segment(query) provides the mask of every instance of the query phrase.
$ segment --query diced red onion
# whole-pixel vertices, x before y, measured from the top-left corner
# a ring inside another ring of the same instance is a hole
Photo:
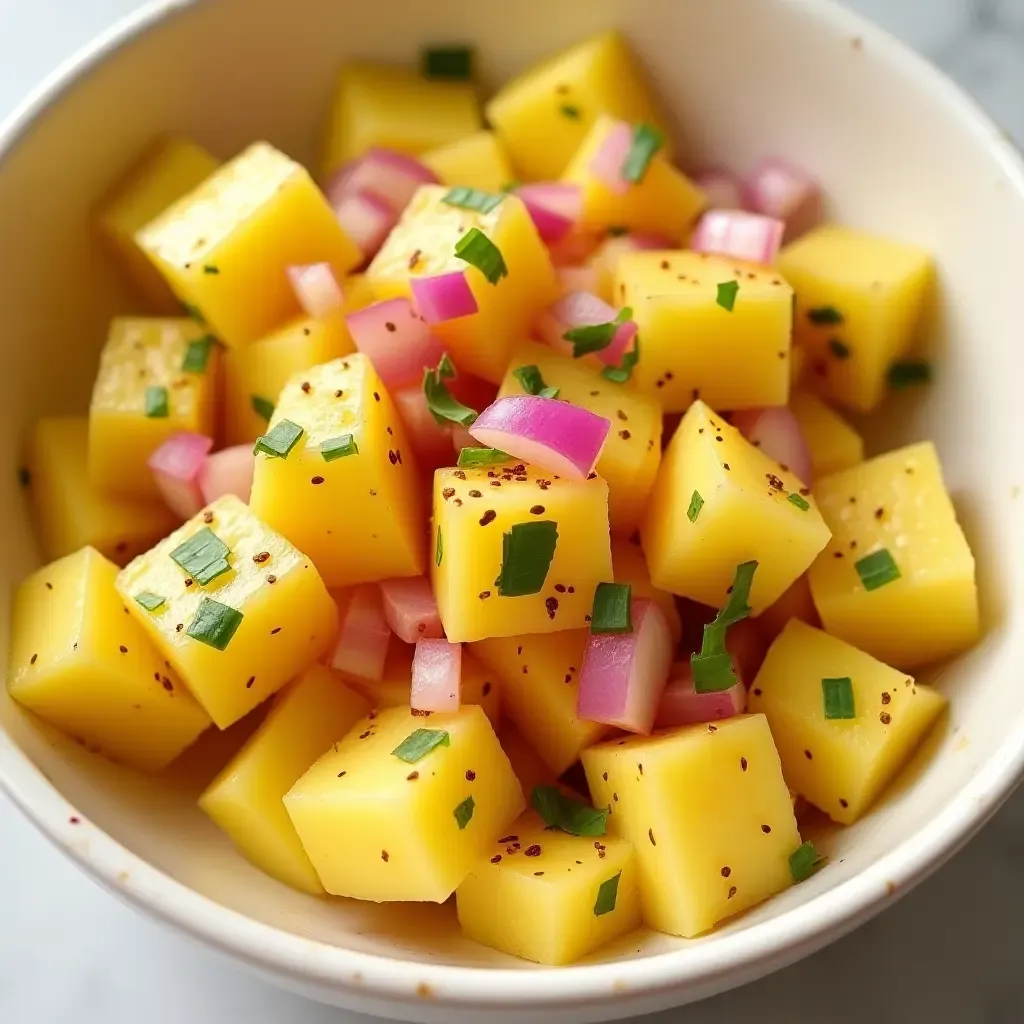
[[[308,265],[294,265],[287,268],[288,277],[299,303],[307,315],[315,319],[321,319],[341,308],[344,301],[343,290],[336,279],[330,264],[322,262]]]
[[[633,137],[633,128],[627,122],[617,122],[606,136],[590,164],[590,169],[594,176],[607,188],[615,194],[624,195],[629,191],[632,183],[623,176],[623,168],[632,145]]]
[[[397,222],[398,216],[386,201],[370,191],[364,191],[345,196],[334,207],[337,218],[345,233],[360,250],[366,259],[371,259],[379,250]]]
[[[706,194],[711,209],[741,209],[743,205],[743,184],[737,176],[722,168],[709,168],[692,175],[691,180]]]
[[[673,643],[667,621],[658,605],[646,598],[636,598],[631,601],[632,632],[627,634],[601,634],[588,637],[580,672],[576,714],[580,718],[611,725],[631,732],[649,734],[653,727],[657,711],[671,668]]]
[[[254,473],[255,462],[252,443],[225,448],[208,456],[200,472],[199,485],[204,504],[208,504],[227,494],[233,494],[245,503],[249,503]]]
[[[745,185],[745,205],[747,209],[786,222],[785,240],[789,242],[817,225],[822,217],[822,197],[818,183],[806,173],[779,159],[771,158],[762,162],[747,179]]]
[[[695,229],[691,242],[691,248],[700,252],[719,254],[769,266],[775,259],[780,247],[785,229],[784,221],[740,210],[709,210],[703,214]]]
[[[410,644],[425,638],[436,639],[444,636],[438,609],[429,580],[425,577],[416,577],[388,579],[379,583],[385,619],[389,627],[400,639]]]
[[[419,639],[417,643],[413,660],[410,704],[412,708],[419,711],[442,712],[454,712],[459,709],[461,689],[462,657],[462,643],[450,643],[444,639]]]
[[[420,314],[428,324],[435,324],[474,314],[478,311],[478,305],[464,271],[454,271],[449,273],[427,277],[414,277],[410,279],[411,289],[416,306]]]
[[[199,512],[205,503],[199,482],[200,476],[207,456],[213,446],[213,440],[205,436],[188,432],[181,432],[172,435],[150,455],[147,463],[162,498],[169,508],[183,519],[190,518]]]
[[[339,604],[340,620],[340,630],[331,658],[331,667],[361,678],[377,680],[382,680],[391,634],[384,615],[382,599],[378,587],[372,584],[357,587]]]
[[[610,429],[610,421],[581,407],[553,399],[529,395],[519,395],[500,398],[482,412],[479,417],[469,428],[471,434],[484,446],[497,448],[517,458],[571,479],[584,479],[593,471]]]
[[[417,313],[408,299],[401,297],[372,304],[345,317],[346,324],[357,349],[367,355],[386,386],[390,389],[422,378],[424,368],[436,366],[444,354],[444,347],[431,333],[429,327]]]
[[[620,312],[596,295],[588,292],[572,292],[559,299],[540,315],[536,324],[536,329],[541,338],[550,346],[568,355],[573,355],[573,345],[563,337],[565,333],[576,328],[610,323],[616,319]],[[637,334],[637,327],[635,321],[627,320],[618,326],[609,345],[593,354],[602,362],[609,365],[618,365],[626,352],[630,349]]]
[[[687,664],[680,672],[679,676],[669,681],[662,695],[657,711],[656,727],[663,728],[712,722],[742,714],[746,705],[746,690],[742,682],[738,682],[724,691],[699,693],[695,691],[691,668]]]
[[[787,406],[737,411],[732,416],[732,424],[742,433],[744,437],[786,470],[793,472],[807,487],[812,484],[812,464],[809,450],[796,417]]]
[[[582,210],[582,190],[579,185],[554,182],[521,185],[515,193],[523,202],[542,240],[549,245],[558,243],[566,237],[580,218]]]
[[[556,268],[556,275],[562,295],[574,292],[585,292],[596,293],[598,286],[598,270],[592,266],[566,266]]]
[[[385,202],[393,214],[400,215],[421,185],[438,183],[439,179],[429,168],[413,157],[380,147],[372,147],[359,159],[349,162],[332,175],[325,190],[329,200],[336,208],[342,200],[363,192],[371,193]]]
[[[807,576],[805,575],[798,578],[773,605],[766,609],[753,621],[760,630],[763,642],[766,646],[771,644],[791,619],[796,618],[814,627],[820,627],[821,622],[814,603]]]
[[[452,432],[450,427],[438,424],[429,410],[425,394],[419,384],[412,384],[392,391],[391,396],[404,427],[420,468],[427,471],[453,464]]]

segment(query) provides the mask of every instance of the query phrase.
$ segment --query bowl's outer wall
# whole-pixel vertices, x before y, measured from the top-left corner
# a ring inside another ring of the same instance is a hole
[[[0,373],[0,492],[5,549],[0,639],[6,646],[10,587],[39,562],[15,471],[26,432],[37,415],[84,410],[108,317],[145,308],[125,292],[89,230],[89,209],[141,147],[160,131],[184,131],[225,158],[259,137],[314,165],[332,81],[342,58],[357,56],[412,61],[423,42],[474,41],[488,87],[549,51],[610,23],[624,29],[676,117],[682,153],[690,166],[719,162],[743,170],[767,152],[784,154],[821,176],[837,219],[924,246],[936,254],[941,282],[929,319],[928,344],[939,362],[935,386],[890,410],[887,440],[936,439],[962,520],[978,557],[989,635],[978,649],[941,672],[936,681],[953,701],[949,722],[870,818],[829,840],[832,861],[818,876],[696,943],[643,933],[621,940],[578,969],[540,971],[460,938],[450,907],[416,907],[399,915],[368,904],[318,901],[287,890],[242,862],[193,804],[216,753],[197,753],[188,780],[152,782],[112,768],[62,740],[0,695],[0,781],[46,832],[112,889],[291,987],[352,1008],[422,1020],[520,1021],[527,1005],[561,1021],[585,1021],[650,1011],[710,994],[795,960],[860,923],[965,841],[1013,787],[1021,766],[1024,554],[1017,520],[1024,473],[1021,432],[1018,258],[1024,247],[1021,165],[1003,139],[952,86],[895,43],[827,2],[787,0],[573,0],[483,4],[460,0],[380,0],[371,8],[339,0],[212,0],[200,4],[165,4],[169,17],[93,54],[95,65],[27,107],[0,139],[0,299],[4,372]]]

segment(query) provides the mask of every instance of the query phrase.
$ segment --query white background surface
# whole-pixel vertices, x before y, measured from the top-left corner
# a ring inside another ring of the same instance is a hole
[[[685,1024],[813,1024],[918,1024],[1018,1024],[1024,1020],[1024,976],[1019,963],[1024,930],[1024,796],[1022,792],[961,856],[885,915],[819,955],[755,985],[699,1005],[647,1020]],[[362,1024],[370,1019],[311,1004],[252,979],[196,945],[145,920],[96,887],[49,846],[0,795],[0,1024],[235,1024]],[[1024,140],[1024,0],[853,0],[850,5],[876,19],[932,58],[973,92],[1015,139]],[[5,117],[29,88],[98,31],[140,4],[135,0],[0,0],[0,118]]]

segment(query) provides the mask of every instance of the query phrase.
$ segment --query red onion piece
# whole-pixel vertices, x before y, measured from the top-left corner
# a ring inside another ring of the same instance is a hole
[[[818,183],[806,173],[779,159],[771,158],[762,162],[747,179],[745,185],[745,205],[747,209],[786,222],[785,240],[789,242],[817,225],[822,217],[822,197]]]
[[[396,298],[372,304],[345,317],[346,324],[357,349],[369,356],[378,374],[389,389],[421,379],[424,368],[436,366],[444,354],[444,349],[406,298]]]
[[[572,292],[559,299],[540,315],[535,326],[539,335],[548,345],[568,355],[573,355],[573,345],[563,337],[565,333],[575,328],[600,325],[612,322],[619,316],[619,311],[594,294],[587,292]],[[602,362],[608,365],[618,365],[626,352],[630,349],[637,334],[637,327],[634,321],[628,320],[618,326],[609,345],[593,354]]]
[[[417,641],[413,660],[410,704],[412,708],[419,711],[442,712],[454,712],[459,709],[461,688],[462,658],[462,643],[450,643],[444,639],[422,639]]]
[[[199,479],[207,456],[213,446],[213,440],[207,436],[181,431],[171,436],[151,454],[147,463],[162,498],[169,508],[183,519],[191,518],[201,510],[205,502],[199,483]]]
[[[245,503],[249,503],[254,473],[255,460],[252,443],[227,448],[208,456],[200,472],[199,484],[204,504],[209,504],[218,498],[227,494],[233,494]]]
[[[347,235],[363,254],[366,259],[371,259],[377,252],[397,222],[398,216],[385,200],[368,190],[344,196],[334,207],[338,221]]]
[[[792,472],[807,486],[812,485],[812,463],[809,450],[796,417],[788,407],[780,406],[761,409],[743,410],[732,414],[732,423],[744,437],[786,470]]]
[[[610,429],[610,421],[587,410],[558,400],[529,395],[501,397],[482,412],[479,417],[469,428],[470,433],[484,446],[497,448],[517,458],[571,479],[584,479],[593,471]]]
[[[391,396],[421,469],[431,472],[435,469],[453,464],[452,432],[449,426],[439,425],[429,410],[425,394],[419,383],[392,390]]]
[[[592,266],[566,266],[556,268],[556,275],[562,295],[574,292],[585,292],[596,293],[598,288],[598,270]]]
[[[740,179],[729,171],[721,168],[708,168],[694,174],[690,179],[707,195],[711,209],[741,209],[743,205],[743,185]]]
[[[785,227],[784,221],[739,210],[708,210],[701,218],[696,227],[691,242],[691,248],[700,252],[720,254],[764,265],[770,265],[775,259],[781,245]]]
[[[666,687],[657,710],[656,727],[663,728],[712,722],[744,713],[746,704],[746,690],[742,682],[738,682],[725,691],[698,693],[694,690],[693,675],[687,664],[678,677],[671,680]]]
[[[330,661],[332,667],[361,678],[377,680],[382,679],[391,635],[384,614],[380,591],[376,585],[362,585],[353,590],[347,599],[339,602],[340,630]]]
[[[631,732],[649,734],[653,727],[658,706],[667,682],[671,666],[673,645],[669,628],[661,609],[650,599],[636,598],[631,601],[632,634],[592,635],[588,637],[579,678],[577,713],[579,718],[611,725]]]
[[[628,193],[632,183],[623,176],[623,167],[632,145],[633,137],[633,128],[627,122],[618,122],[608,133],[591,162],[590,169],[594,176],[608,189],[619,196]]]
[[[416,306],[420,314],[428,324],[435,324],[474,314],[478,311],[478,304],[473,294],[464,271],[456,271],[429,277],[414,277],[409,281]]]
[[[379,583],[385,619],[391,631],[404,641],[411,644],[423,638],[436,639],[444,636],[438,609],[429,580],[425,577],[412,577],[385,580]]]
[[[548,183],[537,183],[520,186],[515,193],[523,202],[542,240],[549,245],[558,243],[566,237],[580,218],[582,210],[582,190],[578,185],[552,182]]]
[[[329,200],[336,208],[341,201],[362,192],[368,192],[380,198],[395,215],[400,215],[421,185],[438,183],[439,179],[429,168],[413,157],[380,147],[372,147],[360,158],[345,165],[332,175],[325,190]]]
[[[343,292],[330,265],[325,262],[313,264],[288,266],[287,271],[288,277],[300,305],[306,314],[315,319],[321,319],[341,308],[344,301]]]

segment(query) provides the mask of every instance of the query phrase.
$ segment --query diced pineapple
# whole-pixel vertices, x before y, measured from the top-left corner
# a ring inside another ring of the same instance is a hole
[[[652,584],[646,559],[636,537],[628,540],[617,539],[612,541],[612,558],[614,582],[631,584],[633,598],[647,598],[653,601],[661,608],[669,628],[674,648],[678,647],[682,634],[682,624],[674,596],[669,592],[657,588]]]
[[[790,386],[790,342],[793,320],[793,291],[778,274],[759,266],[717,256],[685,251],[642,251],[623,255],[618,262],[614,303],[631,308],[644,345],[634,376],[640,389],[657,397],[667,412],[685,410],[699,396],[714,407],[729,410],[787,404]]]
[[[541,964],[558,965],[569,963],[641,925],[636,860],[631,844],[615,837],[576,836],[547,829],[540,816],[530,810],[511,825],[506,841],[496,843],[465,878],[456,893],[459,924],[469,937],[485,945]]]
[[[487,105],[486,115],[506,144],[516,169],[526,180],[552,180],[559,177],[599,116],[604,115],[664,128],[666,123],[639,67],[622,38],[616,32],[607,32],[575,45],[527,71],[505,85]]]
[[[589,631],[577,629],[551,633],[484,639],[472,645],[471,651],[500,678],[503,711],[555,775],[560,775],[578,760],[583,749],[600,740],[611,731],[608,726],[576,717],[579,672]]]
[[[589,618],[597,583],[611,579],[607,484],[600,477],[581,481],[558,478],[534,467],[511,461],[490,469],[440,469],[435,472],[431,564],[434,591],[446,635],[452,642],[581,628]],[[544,531],[539,543],[547,544],[554,532],[554,551],[542,577],[538,566],[527,583],[535,592],[504,596],[499,592],[506,547],[509,551],[509,573],[516,571],[521,557],[532,560],[534,531]]]
[[[855,410],[867,412],[876,407],[885,393],[887,371],[891,363],[905,353],[911,345],[924,300],[934,276],[930,256],[922,250],[835,225],[823,225],[782,249],[775,266],[794,288],[798,299],[793,339],[808,352],[809,370],[805,376],[806,386]]]
[[[86,546],[94,547],[104,556],[121,565],[150,547],[178,524],[179,518],[160,500],[149,501],[109,496],[98,491],[89,480],[89,420],[84,417],[42,418],[35,423],[28,459],[31,503],[36,531],[44,556],[50,560],[62,557]]]
[[[502,379],[512,351],[525,339],[536,316],[557,297],[558,290],[549,256],[524,205],[517,197],[507,194],[491,212],[480,213],[443,202],[450,189],[442,186],[424,186],[419,189],[367,271],[367,278],[379,299],[411,295],[411,279],[464,271],[479,308],[475,314],[438,324],[433,328],[461,370],[497,384]],[[476,268],[455,255],[456,244],[474,227],[483,233],[499,250],[509,273],[494,285]]]
[[[423,156],[423,161],[438,177],[443,184],[451,186],[464,186],[496,193],[513,181],[514,176],[507,154],[501,141],[492,131],[483,130],[433,150]]]
[[[524,394],[525,390],[515,374],[516,369],[533,364],[540,370],[545,385],[559,388],[558,398],[587,409],[609,420],[613,425],[596,467],[597,473],[607,481],[609,492],[609,517],[611,530],[624,535],[630,535],[639,525],[661,461],[662,412],[654,399],[603,378],[598,371],[546,346],[530,342],[517,349],[510,362],[499,392],[499,397]]]
[[[499,741],[525,794],[530,795],[534,787],[540,785],[557,785],[559,780],[557,775],[550,769],[537,752],[527,741],[513,724],[505,719],[498,734]]]
[[[833,535],[831,542],[811,568],[809,584],[825,630],[888,663],[907,670],[960,652],[978,640],[980,625],[974,559],[943,481],[941,468],[935,448],[929,441],[895,451],[815,482],[815,493],[821,512]]]
[[[738,564],[755,559],[758,563],[749,600],[755,616],[772,604],[808,568],[828,541],[829,531],[807,488],[791,473],[782,469],[701,401],[696,401],[685,415],[668,448],[651,499],[641,535],[653,586],[718,608],[724,604]]]
[[[465,706],[453,715],[414,716],[407,707],[387,709],[361,720],[336,747],[322,756],[284,797],[285,805],[305,849],[328,893],[375,901],[445,901],[525,806],[521,789],[481,707]]]
[[[177,296],[207,322],[221,340],[231,347],[252,343],[301,311],[285,270],[291,265],[329,262],[338,280],[362,261],[362,253],[343,231],[330,205],[302,166],[265,143],[256,143],[213,174],[207,180],[137,232],[135,240],[165,278]]]
[[[90,406],[88,460],[91,483],[102,494],[159,500],[160,494],[146,460],[173,434],[184,431],[213,437],[220,353],[214,338],[192,319],[118,318],[113,320],[101,357]]]
[[[801,844],[790,797],[765,716],[748,714],[712,724],[685,727],[647,737],[610,740],[583,752],[583,763],[596,807],[610,807],[609,828],[632,843],[636,851],[643,918],[647,925],[669,934],[691,937],[785,889],[793,882],[788,858]]]
[[[472,134],[482,127],[477,96],[472,82],[429,81],[412,69],[350,62],[343,67],[339,76],[329,118],[323,169],[326,176],[346,162],[362,155],[371,147],[379,146],[415,156]]]
[[[148,146],[102,201],[96,213],[98,228],[138,290],[152,305],[154,311],[170,315],[180,311],[180,305],[159,273],[135,241],[135,234],[174,202],[195,188],[217,169],[219,161],[188,138],[170,137],[160,139]]]
[[[750,690],[750,711],[765,713],[779,752],[785,777],[796,792],[840,823],[851,824],[863,815],[891,781],[947,704],[939,693],[840,640],[794,618],[775,640]],[[824,680],[849,681],[853,697],[854,719],[825,718]]]
[[[8,664],[8,689],[13,698],[80,742],[121,763],[147,771],[159,771],[195,740],[211,722],[136,622],[129,616],[114,586],[118,568],[88,546],[36,572],[18,586],[13,603]]]
[[[864,457],[864,442],[859,433],[843,418],[818,397],[808,392],[798,391],[791,396],[790,407],[800,427],[810,453],[813,472],[816,479],[861,463]]]
[[[221,497],[147,553],[134,560],[118,575],[117,588],[131,613],[139,620],[216,724],[224,729],[268,697],[324,652],[333,639],[337,624],[337,610],[311,560],[262,523],[237,497]],[[150,611],[137,601],[143,593],[164,599]],[[192,557],[177,550],[189,540],[192,548],[201,547]],[[188,573],[173,556],[197,567]],[[219,542],[229,549],[219,565]]]
[[[321,665],[312,665],[275,697],[267,718],[201,795],[198,806],[228,835],[244,857],[273,877],[293,887],[317,895],[325,892],[305,852],[282,802],[284,796],[307,769],[335,742],[341,740],[370,709],[367,701],[341,683],[337,675]]]
[[[416,465],[404,428],[388,394],[367,356],[357,354],[309,369],[291,378],[281,394],[269,429],[288,420],[303,429],[300,439],[285,457],[257,454],[251,501],[253,512],[289,539],[312,559],[329,587],[343,587],[395,577],[421,575],[425,572],[425,524]],[[330,445],[346,450],[344,438],[351,439],[351,454],[331,456]]]

